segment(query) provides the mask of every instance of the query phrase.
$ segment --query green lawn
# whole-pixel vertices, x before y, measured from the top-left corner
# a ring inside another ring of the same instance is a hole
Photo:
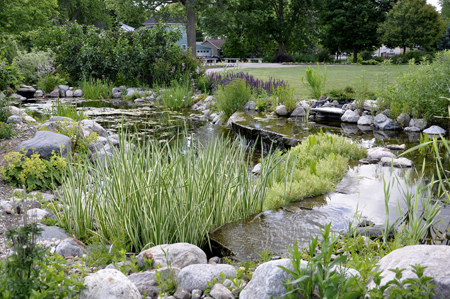
[[[356,79],[364,74],[364,78],[368,81],[369,91],[376,92],[378,85],[378,81],[377,77],[383,74],[382,66],[341,65],[329,65],[327,68],[327,79],[325,91],[328,91],[334,89],[342,89],[348,86],[354,87]],[[259,79],[267,80],[271,77],[288,81],[290,86],[294,88],[295,94],[297,97],[302,98],[309,96],[309,92],[304,84],[302,84],[301,79],[304,74],[308,66],[297,66],[299,67],[247,69],[242,69],[243,72],[248,73]],[[396,83],[398,74],[410,67],[407,65],[392,65],[388,67],[389,69],[389,81],[392,84]],[[323,75],[323,66],[320,66],[320,70]],[[317,70],[317,66],[313,67]]]

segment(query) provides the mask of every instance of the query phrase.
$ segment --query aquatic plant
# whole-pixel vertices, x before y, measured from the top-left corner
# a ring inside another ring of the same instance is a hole
[[[223,111],[225,116],[229,117],[235,112],[243,107],[245,103],[249,101],[251,97],[251,89],[244,79],[236,79],[224,87],[220,85],[215,95],[216,105],[219,111]]]

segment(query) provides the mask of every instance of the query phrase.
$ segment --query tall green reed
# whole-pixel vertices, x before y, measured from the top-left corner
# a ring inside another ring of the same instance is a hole
[[[52,107],[52,109],[51,114],[57,116],[68,117],[76,121],[80,121],[85,119],[88,117],[82,112],[84,111],[78,111],[76,107],[72,105],[68,104],[62,103],[58,100]]]
[[[147,247],[166,243],[187,242],[201,246],[207,242],[208,231],[225,223],[245,218],[254,213],[260,212],[263,208],[268,176],[278,162],[277,158],[268,158],[262,170],[260,178],[255,180],[248,172],[249,158],[246,154],[245,148],[238,143],[223,139],[217,139],[205,145],[197,144],[188,148],[179,142],[172,146],[155,143],[137,143],[134,150],[115,151],[104,167],[101,162],[93,164],[86,158],[77,165],[73,165],[68,168],[68,176],[62,186],[62,199],[63,215],[60,220],[61,226],[85,241],[95,234],[106,240],[111,240],[118,235],[125,235],[129,244],[137,251]],[[120,148],[124,149],[128,146],[122,135]],[[126,140],[132,144],[136,139]]]
[[[79,88],[83,89],[84,97],[87,99],[106,99],[110,97],[113,87],[114,89],[114,84],[105,80],[89,78],[89,80],[85,79],[79,82]]]
[[[302,76],[302,83],[308,87],[311,93],[311,94],[315,99],[319,99],[325,89],[327,76],[326,66],[324,63],[324,72],[323,76],[320,72],[320,67],[318,63],[317,66],[317,72],[310,66],[309,65],[306,71],[306,84],[304,81],[304,76]]]

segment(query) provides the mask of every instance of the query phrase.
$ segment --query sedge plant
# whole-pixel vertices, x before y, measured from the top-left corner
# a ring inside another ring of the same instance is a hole
[[[315,99],[319,99],[325,89],[327,76],[326,66],[324,63],[324,71],[323,76],[320,72],[320,67],[318,63],[317,66],[317,71],[309,65],[306,71],[306,83],[304,80],[304,76],[302,76],[302,83],[310,90],[311,94],[311,96],[315,98]]]

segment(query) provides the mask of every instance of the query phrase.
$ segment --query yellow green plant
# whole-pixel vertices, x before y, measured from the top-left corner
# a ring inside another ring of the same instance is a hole
[[[33,152],[30,157],[26,156],[27,151],[22,150],[21,152],[12,152],[3,157],[9,165],[0,167],[0,174],[2,179],[16,186],[24,186],[29,190],[44,189],[52,188],[61,183],[66,165],[67,165],[66,159],[53,153],[49,160],[41,159],[39,153]]]

